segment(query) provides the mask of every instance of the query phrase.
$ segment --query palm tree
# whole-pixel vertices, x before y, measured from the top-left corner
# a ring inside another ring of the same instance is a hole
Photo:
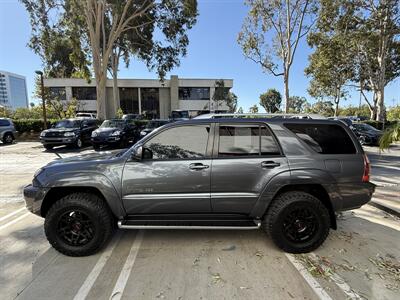
[[[395,125],[387,129],[384,133],[380,139],[379,144],[380,150],[388,149],[389,147],[393,142],[400,141],[400,122],[397,122]]]

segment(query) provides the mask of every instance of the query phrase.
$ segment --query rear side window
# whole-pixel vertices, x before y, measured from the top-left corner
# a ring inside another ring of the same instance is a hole
[[[0,118],[0,126],[10,126],[10,122],[7,120],[2,119],[2,121]]]
[[[257,124],[251,125],[221,125],[219,127],[219,144],[218,157],[238,157],[249,156],[272,155],[281,155],[278,147],[268,128]]]
[[[354,144],[349,136],[345,130],[341,127],[337,125],[327,124],[293,124],[289,123],[283,125],[294,133],[315,151],[322,154],[352,154],[356,153],[356,150]]]

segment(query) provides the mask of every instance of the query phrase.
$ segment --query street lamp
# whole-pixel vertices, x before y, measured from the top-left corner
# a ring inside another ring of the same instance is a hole
[[[42,103],[43,115],[44,125],[44,129],[47,129],[47,123],[46,108],[44,92],[43,71],[36,70],[35,73],[40,76],[41,84],[41,91]]]

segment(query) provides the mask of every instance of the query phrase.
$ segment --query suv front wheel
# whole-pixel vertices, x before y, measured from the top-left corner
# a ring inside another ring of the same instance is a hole
[[[45,222],[44,227],[46,236],[51,245],[57,250],[62,253],[69,256],[87,256],[95,253],[103,247],[109,239],[113,230],[113,218],[108,208],[102,199],[96,195],[88,193],[72,193],[62,198],[52,205],[45,218]]]
[[[319,247],[325,240],[329,234],[330,224],[329,212],[322,202],[315,197],[307,193],[299,191],[294,191],[281,194],[274,199],[263,221],[263,228],[278,247],[287,252],[294,253],[304,253],[312,251]]]

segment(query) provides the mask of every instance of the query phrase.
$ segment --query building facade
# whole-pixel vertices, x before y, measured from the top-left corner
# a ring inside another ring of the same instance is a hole
[[[153,118],[167,119],[173,110],[187,110],[193,116],[203,113],[219,111],[225,112],[229,109],[225,101],[218,99],[213,100],[216,87],[215,88],[217,79],[183,79],[176,76],[171,76],[170,78],[163,81],[156,79],[118,79],[119,97],[115,102],[113,96],[112,79],[107,80],[106,97],[106,114],[108,118],[114,117],[118,109],[121,108],[124,114],[130,113],[137,114],[143,114]],[[74,98],[78,99],[78,111],[83,112],[92,112],[96,113],[97,108],[96,97],[96,87],[94,79],[89,83],[83,79],[55,78],[57,79],[44,79],[44,85],[49,88],[50,94],[66,103]],[[224,79],[224,88],[227,92],[233,85],[233,80],[229,79]]]
[[[26,82],[26,78],[23,76],[8,72],[0,70],[0,105],[9,109],[14,110],[21,107],[28,107],[28,96]]]

